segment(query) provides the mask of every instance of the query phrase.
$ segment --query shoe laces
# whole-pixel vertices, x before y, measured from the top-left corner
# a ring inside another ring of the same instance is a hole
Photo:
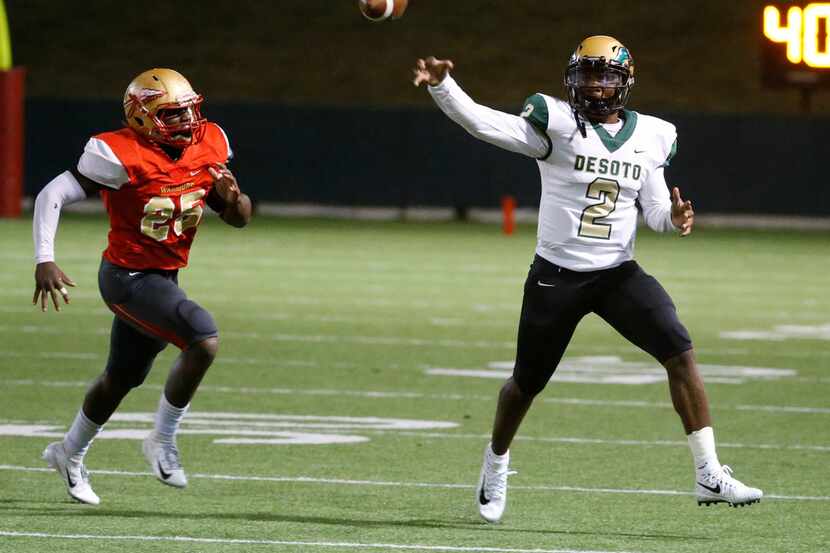
[[[86,465],[80,464],[79,469],[79,473],[82,481],[88,484],[89,484],[90,480],[89,472],[87,470],[85,466]]]
[[[726,465],[722,465],[721,470],[716,473],[712,474],[712,479],[716,481],[725,487],[734,488],[741,483],[733,477],[733,470],[730,466]]]
[[[509,470],[507,466],[499,468],[494,467],[492,463],[488,463],[488,469],[485,475],[484,488],[485,496],[491,500],[499,500],[505,497],[506,493],[508,476],[517,474],[516,470]]]
[[[162,461],[166,469],[171,470],[177,470],[182,468],[179,459],[179,452],[176,443],[172,442],[173,443],[161,443],[160,454]]]
[[[73,462],[72,460],[68,460],[65,466],[68,473],[71,474],[70,479],[74,480],[77,483],[84,483],[89,484],[90,480],[89,472],[87,470],[85,466],[82,462]]]

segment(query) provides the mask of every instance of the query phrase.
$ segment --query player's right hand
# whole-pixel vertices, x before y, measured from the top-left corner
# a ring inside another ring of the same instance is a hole
[[[455,67],[451,60],[439,60],[432,56],[425,59],[418,59],[416,65],[413,69],[414,78],[413,83],[416,87],[425,82],[431,86],[436,86],[444,80],[450,71]]]
[[[36,305],[40,299],[41,311],[47,311],[48,297],[50,295],[56,311],[60,311],[60,306],[58,298],[59,293],[66,304],[70,304],[70,297],[66,286],[74,287],[75,283],[53,262],[44,262],[36,265],[35,276],[35,289],[33,299],[33,305]]]

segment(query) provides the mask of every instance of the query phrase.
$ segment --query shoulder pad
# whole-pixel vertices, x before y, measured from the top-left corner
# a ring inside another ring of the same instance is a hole
[[[544,97],[540,94],[536,93],[525,100],[523,109],[521,113],[521,117],[526,119],[535,127],[544,133],[547,133],[549,124],[549,111],[547,103]]]
[[[648,132],[656,136],[657,142],[661,147],[664,161],[662,167],[668,166],[676,154],[677,150],[677,131],[675,125],[669,122],[654,116],[646,115],[639,113],[639,122],[648,128]]]

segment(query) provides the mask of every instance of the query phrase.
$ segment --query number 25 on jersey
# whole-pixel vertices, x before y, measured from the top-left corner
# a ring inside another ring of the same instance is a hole
[[[173,218],[176,209],[176,205],[172,198],[159,196],[153,197],[145,204],[144,209],[145,216],[141,220],[141,232],[159,242],[163,241],[168,238],[171,227],[176,236],[181,235],[188,228],[196,227],[200,222],[203,212],[201,201],[207,192],[203,189],[180,195],[179,202],[181,210],[177,217]]]

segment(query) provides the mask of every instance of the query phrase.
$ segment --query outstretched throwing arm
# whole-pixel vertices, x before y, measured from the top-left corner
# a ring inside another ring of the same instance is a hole
[[[549,151],[548,138],[525,119],[518,116],[495,110],[478,104],[466,94],[450,75],[455,65],[451,60],[440,60],[431,56],[424,59],[418,59],[413,70],[413,84],[417,86],[426,83],[430,94],[438,106],[445,114],[475,137],[509,151],[523,154],[535,158],[545,157]]]

